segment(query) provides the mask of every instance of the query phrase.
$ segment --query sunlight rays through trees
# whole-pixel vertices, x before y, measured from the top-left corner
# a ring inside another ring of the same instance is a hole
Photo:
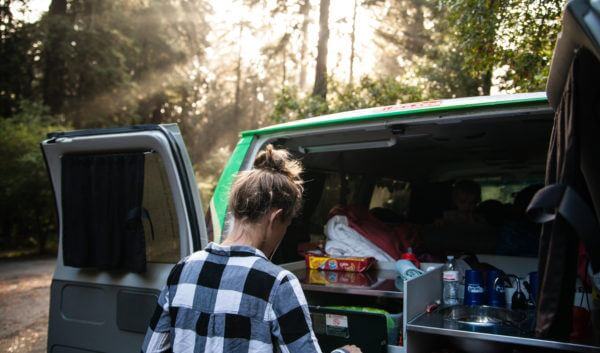
[[[394,0],[0,0],[0,112],[4,136],[16,136],[0,143],[2,163],[22,179],[0,178],[1,204],[0,249],[18,246],[45,246],[48,234],[53,234],[53,210],[46,206],[50,187],[32,165],[41,161],[36,143],[51,129],[88,128],[151,123],[179,123],[203,186],[203,202],[207,201],[240,130],[332,112],[427,99],[487,94],[495,92],[521,92],[543,89],[564,1]],[[15,199],[22,208],[29,204],[38,205],[35,223],[30,213],[13,213]],[[31,185],[31,191],[20,197],[24,185]],[[321,34],[329,33],[329,40],[319,40]]]

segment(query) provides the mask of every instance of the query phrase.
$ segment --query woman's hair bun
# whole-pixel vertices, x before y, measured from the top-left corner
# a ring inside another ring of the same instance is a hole
[[[300,175],[302,171],[301,163],[293,158],[286,149],[276,149],[271,145],[267,145],[265,149],[259,153],[255,160],[253,169],[241,172],[236,178],[230,192],[229,201],[229,208],[236,219],[254,222],[258,220],[272,209],[279,209],[283,211],[282,215],[286,219],[292,219],[299,211],[302,205],[303,183]]]
[[[283,174],[293,180],[299,180],[302,172],[302,167],[300,163],[292,157],[288,151],[284,149],[275,149],[272,144],[268,144],[264,150],[259,153],[255,160],[254,165],[255,169],[263,170]]]

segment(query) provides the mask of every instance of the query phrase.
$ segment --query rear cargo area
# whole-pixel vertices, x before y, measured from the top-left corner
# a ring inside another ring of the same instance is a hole
[[[343,310],[347,315],[360,308],[384,310],[390,323],[387,340],[389,352],[403,347],[403,315],[408,306],[404,285],[394,263],[410,252],[424,271],[428,267],[441,266],[447,255],[453,255],[468,268],[494,267],[521,277],[536,269],[539,228],[525,217],[525,208],[535,191],[543,185],[548,141],[552,127],[552,113],[545,108],[529,108],[510,111],[467,112],[457,116],[441,116],[331,129],[318,134],[314,133],[279,137],[266,142],[288,150],[301,160],[305,168],[305,185],[304,204],[300,216],[293,220],[273,260],[290,268],[299,277],[318,323],[323,308]],[[306,268],[305,255],[312,252],[324,253],[341,257],[372,257],[377,260],[371,269],[362,273],[312,270]],[[324,331],[316,331],[325,346],[345,343]],[[349,332],[344,332],[347,341],[357,341]]]
[[[361,223],[367,238],[385,237],[385,231],[395,233],[389,243],[385,242],[382,258],[394,258],[411,247],[417,256],[430,261],[442,261],[446,255],[476,254],[536,257],[537,243],[535,237],[524,239],[509,233],[532,235],[536,230],[523,219],[524,208],[535,191],[543,184],[547,146],[552,126],[552,115],[543,111],[490,112],[480,115],[441,118],[401,123],[390,123],[350,130],[278,139],[271,142],[292,152],[302,161],[305,168],[305,199],[301,216],[293,222],[275,258],[278,263],[285,263],[301,259],[297,251],[308,243],[333,241],[326,236],[327,223],[336,215],[345,216],[355,223]],[[475,194],[480,194],[466,206],[457,205]],[[336,228],[333,220],[328,227]],[[344,234],[330,234],[335,238]]]

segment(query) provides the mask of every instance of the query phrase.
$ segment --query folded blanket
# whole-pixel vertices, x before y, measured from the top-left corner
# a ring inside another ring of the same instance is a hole
[[[325,227],[325,233],[328,239],[325,246],[325,251],[329,254],[335,256],[349,256],[372,257],[379,261],[389,261],[393,263],[394,259],[355,230],[349,226],[348,219],[346,216],[337,215],[330,218]]]
[[[400,259],[402,254],[402,237],[399,237],[394,227],[386,224],[375,217],[364,207],[356,205],[351,205],[347,206],[336,206],[330,212],[330,216],[334,216],[339,215],[347,217],[349,226],[378,248],[382,250],[394,260]]]

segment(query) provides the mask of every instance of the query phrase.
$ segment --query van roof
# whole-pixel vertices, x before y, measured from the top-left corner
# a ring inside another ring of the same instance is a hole
[[[349,111],[302,119],[285,123],[269,126],[254,130],[249,130],[242,132],[242,136],[261,135],[312,128],[336,125],[350,124],[359,122],[372,121],[380,119],[407,116],[424,115],[443,112],[510,106],[549,104],[545,92],[538,92],[534,93],[507,94],[449,99],[443,99],[378,107]]]

